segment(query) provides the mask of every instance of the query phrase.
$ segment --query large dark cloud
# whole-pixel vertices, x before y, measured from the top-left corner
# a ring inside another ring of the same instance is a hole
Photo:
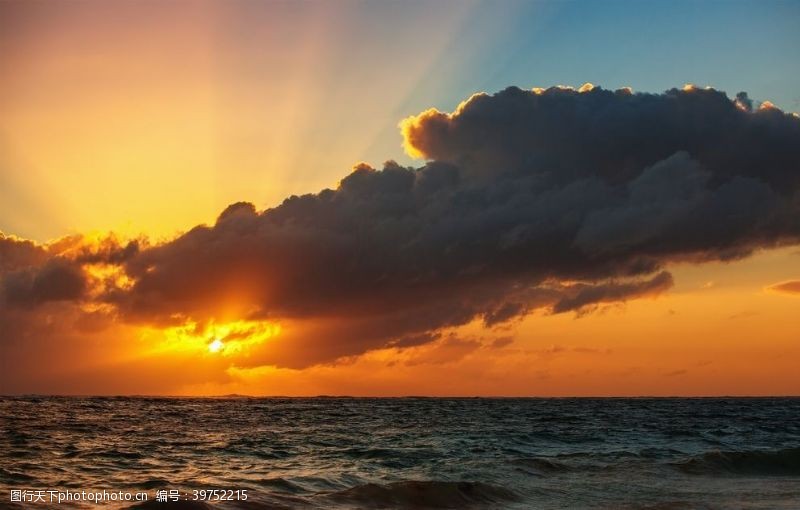
[[[776,108],[766,108],[753,112],[751,102],[743,92],[733,102],[721,91],[688,87],[683,90],[673,89],[661,94],[633,94],[627,89],[609,91],[596,88],[583,93],[568,89],[552,88],[547,90],[527,91],[512,87],[494,95],[478,94],[467,100],[453,115],[431,110],[402,122],[407,144],[428,158],[457,164],[472,177],[493,180],[502,174],[532,174],[561,185],[583,178],[597,178],[612,184],[630,182],[642,173],[644,169],[683,150],[710,173],[714,186],[737,176],[755,178],[773,185],[780,191],[794,192],[800,182],[796,165],[800,149],[797,144],[800,128],[797,117],[785,114]]]
[[[30,308],[52,301],[69,301],[76,302],[86,299],[93,285],[101,286],[105,283],[87,274],[83,267],[90,265],[100,265],[117,266],[136,253],[139,248],[139,241],[133,241],[123,245],[113,236],[95,240],[90,240],[80,235],[66,237],[45,245],[36,244],[30,241],[0,234],[0,305],[5,307],[22,306]]]
[[[133,286],[108,286],[98,299],[113,305],[126,321],[164,324],[218,319],[234,310],[240,318],[281,320],[308,325],[305,329],[287,330],[247,362],[298,366],[327,361],[386,345],[416,345],[436,338],[439,330],[478,319],[490,327],[540,309],[551,312],[585,311],[599,305],[658,294],[673,285],[665,266],[674,261],[731,260],[760,249],[800,241],[800,119],[773,108],[754,110],[745,93],[733,100],[716,90],[670,90],[663,94],[633,94],[629,91],[551,89],[533,92],[510,88],[494,95],[475,95],[451,115],[432,110],[402,122],[408,148],[429,160],[421,169],[406,168],[389,161],[380,171],[360,164],[333,190],[290,198],[278,207],[259,212],[247,202],[230,205],[212,226],[199,226],[166,244],[119,247],[103,253],[102,260],[123,267]]]
[[[214,226],[200,226],[174,241],[145,250],[125,264],[134,288],[108,296],[131,320],[162,321],[214,316],[227,300],[240,300],[250,318],[317,320],[315,333],[279,339],[265,361],[293,364],[329,359],[383,345],[412,343],[441,328],[480,318],[490,326],[541,308],[562,312],[663,292],[673,281],[662,267],[673,260],[725,260],[744,256],[756,249],[799,240],[800,121],[773,108],[753,111],[745,94],[734,100],[715,90],[671,90],[661,95],[594,89],[584,93],[556,88],[536,92],[510,88],[496,95],[475,95],[452,115],[429,111],[403,123],[407,144],[431,161],[420,169],[404,168],[390,162],[378,171],[361,164],[333,190],[287,199],[281,206],[259,213],[249,204],[235,204],[222,213]]]

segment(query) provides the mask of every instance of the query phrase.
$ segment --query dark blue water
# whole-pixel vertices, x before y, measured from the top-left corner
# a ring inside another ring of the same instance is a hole
[[[75,491],[84,490],[145,491],[153,501],[158,490],[178,490],[182,499],[192,499],[196,490],[246,491],[248,500],[181,502],[178,508],[445,508],[764,509],[800,509],[800,399],[440,399],[418,398],[388,399],[315,398],[299,399],[11,398],[0,399],[2,425],[0,435],[0,506],[11,508],[129,508],[135,503],[11,503],[11,489]],[[143,508],[163,507],[150,500]]]

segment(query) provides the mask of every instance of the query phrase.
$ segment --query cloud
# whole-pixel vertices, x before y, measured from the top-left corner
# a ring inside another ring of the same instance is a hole
[[[6,236],[0,232],[0,275],[16,270],[43,263],[48,257],[47,251],[42,247],[30,241],[17,238],[13,236]]]
[[[800,295],[800,280],[792,280],[774,284],[767,287],[768,290],[781,293],[793,295]]]
[[[79,235],[65,237],[44,245],[0,234],[0,304],[7,306],[23,306],[29,308],[51,301],[64,301],[77,302],[88,298],[92,287],[103,284],[85,270],[88,266],[117,266],[139,250],[139,241],[133,241],[123,245],[112,235],[93,240]]]
[[[510,345],[514,342],[514,338],[509,336],[497,338],[491,342],[490,347],[496,349],[501,349]]]
[[[588,177],[619,184],[633,181],[648,168],[682,151],[687,153],[720,184],[723,177],[751,177],[773,184],[783,184],[796,191],[799,178],[792,164],[800,151],[794,142],[800,129],[798,119],[773,108],[751,112],[738,107],[746,93],[733,102],[721,90],[693,88],[671,89],[662,94],[633,94],[625,90],[610,91],[596,87],[584,92],[562,87],[528,90],[511,87],[494,95],[476,94],[462,104],[451,114],[430,110],[404,120],[401,124],[406,146],[427,159],[450,162],[459,166],[474,179],[495,178],[500,174],[534,174],[551,182],[565,183]],[[684,196],[690,196],[694,190],[690,183],[680,179]],[[662,191],[651,189],[651,196],[668,195],[677,188],[672,187]],[[692,176],[691,167],[682,172]]]
[[[3,300],[7,305],[18,306],[31,306],[49,301],[69,301],[82,299],[87,290],[87,286],[85,277],[80,266],[60,258],[53,258],[37,269],[27,269],[14,272],[5,276],[2,281],[2,294]]]
[[[0,237],[4,300],[20,303],[67,299],[110,307],[118,320],[135,324],[166,325],[234,319],[276,321],[286,325],[281,334],[243,363],[298,367],[327,362],[384,347],[408,348],[442,340],[441,331],[477,320],[490,328],[541,309],[544,313],[585,312],[602,305],[661,294],[674,283],[666,268],[671,263],[737,259],[759,249],[800,242],[800,120],[773,107],[753,110],[745,94],[733,101],[720,91],[693,88],[649,95],[584,86],[580,91],[563,88],[527,91],[512,87],[493,95],[476,94],[451,114],[430,110],[401,122],[404,144],[411,154],[428,160],[419,168],[408,168],[389,161],[380,170],[360,163],[333,189],[289,198],[275,208],[259,211],[250,203],[233,203],[211,225],[201,225],[162,244],[67,241],[58,250]],[[112,267],[111,276],[98,277],[91,267]]]
[[[587,306],[601,303],[616,302],[652,295],[660,294],[670,288],[674,284],[670,273],[663,271],[648,280],[643,280],[630,283],[613,283],[602,285],[576,284],[569,287],[574,290],[571,295],[564,297],[553,305],[553,312],[561,312],[582,309]]]
[[[422,352],[416,353],[404,363],[408,366],[412,366],[420,364],[444,364],[457,362],[480,348],[481,344],[477,340],[461,339],[453,336],[449,336],[432,344]]]

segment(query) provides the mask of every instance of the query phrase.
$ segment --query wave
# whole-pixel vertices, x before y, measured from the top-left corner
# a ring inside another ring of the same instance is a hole
[[[27,474],[20,472],[7,470],[3,468],[0,468],[0,482],[4,482],[7,481],[13,483],[20,483],[29,482],[35,480],[35,478]]]
[[[520,500],[518,495],[508,489],[479,482],[415,481],[403,481],[383,485],[370,483],[330,494],[327,497],[339,503],[357,504],[360,508],[462,508],[516,501]]]
[[[75,450],[71,450],[62,455],[66,458],[89,457],[98,457],[116,460],[136,460],[144,458],[144,454],[138,452],[114,449],[109,449],[107,450],[89,450],[83,451]]]
[[[701,503],[681,501],[664,501],[666,502],[633,504],[619,507],[619,510],[711,510],[712,506]]]
[[[729,474],[776,476],[795,476],[800,475],[800,447],[778,450],[721,451],[711,451],[698,456],[694,456],[683,462],[672,464],[677,468],[686,473],[700,475]]]
[[[168,487],[172,485],[170,481],[162,478],[152,478],[146,480],[142,482],[137,482],[135,487],[140,487],[144,489],[150,490],[159,489],[164,487]]]
[[[565,472],[573,470],[573,468],[563,463],[550,458],[538,457],[532,458],[521,458],[513,460],[512,464],[516,465],[526,472],[530,472],[536,475],[543,476],[548,474]]]
[[[276,477],[272,478],[267,478],[257,481],[258,484],[264,487],[277,491],[291,493],[297,493],[304,492],[304,488],[299,485],[281,477]]]
[[[393,458],[399,455],[405,454],[406,452],[402,450],[397,450],[386,448],[348,448],[341,451],[341,454],[354,458],[361,459],[382,459]]]

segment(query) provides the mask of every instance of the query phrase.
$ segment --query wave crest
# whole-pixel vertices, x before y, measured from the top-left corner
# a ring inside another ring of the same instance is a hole
[[[756,475],[789,476],[800,475],[800,447],[779,450],[765,451],[756,450],[740,451],[711,451],[698,456],[692,457],[683,462],[675,464],[678,469],[689,474],[733,474]]]

